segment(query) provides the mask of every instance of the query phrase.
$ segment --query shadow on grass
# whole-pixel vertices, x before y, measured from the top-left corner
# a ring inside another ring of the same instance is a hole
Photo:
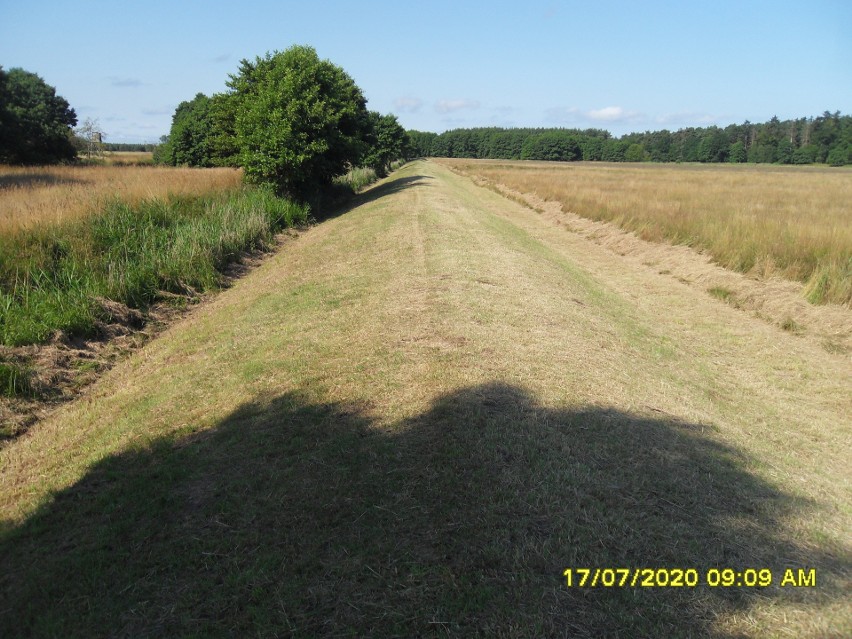
[[[388,429],[377,428],[359,406],[309,403],[295,393],[243,406],[210,431],[107,458],[17,529],[4,531],[0,552],[0,636],[507,636],[715,636],[711,624],[716,613],[747,609],[755,599],[786,596],[780,589],[666,588],[566,588],[562,572],[566,567],[771,567],[779,580],[781,567],[818,566],[824,596],[825,575],[840,568],[830,555],[810,555],[782,535],[786,514],[809,506],[772,488],[745,471],[741,455],[704,437],[701,426],[640,418],[612,410],[558,411],[542,406],[519,388],[496,383],[465,389],[437,399],[428,412]]]
[[[426,185],[433,177],[422,175],[416,175],[396,178],[370,188],[358,194],[352,195],[351,192],[336,196],[333,192],[329,196],[332,201],[325,203],[316,201],[312,203],[312,210],[317,221],[323,221],[337,217],[349,212],[361,206],[412,187]]]
[[[89,180],[83,180],[47,173],[34,173],[32,174],[14,174],[0,175],[0,190],[16,188],[32,188],[46,186],[64,186],[78,184],[85,184]]]

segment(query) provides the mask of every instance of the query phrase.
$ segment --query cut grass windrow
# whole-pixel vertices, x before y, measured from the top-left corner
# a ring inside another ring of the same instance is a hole
[[[461,160],[441,160],[455,168],[524,193],[533,193],[544,200],[558,202],[564,210],[598,221],[611,222],[648,241],[684,245],[709,253],[714,261],[725,268],[763,278],[778,276],[804,284],[804,295],[812,304],[839,304],[852,307],[852,227],[849,202],[852,197],[852,172],[827,168],[738,165],[617,165],[598,163],[521,162]]]

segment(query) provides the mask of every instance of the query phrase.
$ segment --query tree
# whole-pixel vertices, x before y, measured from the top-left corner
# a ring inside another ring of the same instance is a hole
[[[326,60],[320,60],[313,48],[305,46],[294,46],[283,52],[275,52],[253,61],[243,60],[238,74],[232,75],[228,84],[235,102],[235,130],[240,162],[249,181],[270,184],[281,193],[303,198],[318,191],[335,177],[346,172],[347,168],[358,164],[365,149],[364,138],[369,128],[366,100],[352,78],[339,67]]]
[[[728,161],[732,163],[743,163],[747,161],[747,154],[745,146],[742,141],[736,141],[730,145],[728,155]]]
[[[625,152],[625,161],[630,162],[641,162],[645,160],[646,156],[646,152],[643,145],[638,143],[632,143],[627,148]]]
[[[575,136],[565,131],[550,131],[529,137],[524,143],[521,152],[521,159],[556,161],[572,161],[581,159],[582,155],[580,145]]]
[[[76,128],[74,132],[80,143],[80,151],[86,154],[87,158],[98,157],[102,157],[104,150],[103,137],[103,133],[100,128],[98,121],[87,118],[80,127]]]
[[[180,102],[172,118],[172,124],[169,135],[170,155],[170,163],[176,166],[184,166],[206,167],[213,166],[210,145],[211,122],[210,113],[210,98],[202,93],[198,93],[191,101]]]
[[[434,155],[432,149],[432,143],[439,135],[433,132],[422,132],[414,130],[408,130],[408,135],[411,143],[412,157],[428,157]]]
[[[373,168],[378,177],[385,177],[388,173],[391,163],[396,160],[405,157],[409,150],[410,144],[405,130],[399,123],[395,115],[382,115],[377,112],[369,112],[370,129],[366,137],[369,148],[363,160],[363,165]]]
[[[71,141],[72,132],[71,128],[77,124],[76,114],[65,99],[57,95],[54,87],[47,84],[37,75],[16,67],[5,73],[0,66],[0,162],[12,164],[48,164],[75,159],[76,151]]]
[[[157,164],[174,165],[173,154],[169,135],[164,135],[160,137],[159,142],[155,147],[153,151],[153,162]]]

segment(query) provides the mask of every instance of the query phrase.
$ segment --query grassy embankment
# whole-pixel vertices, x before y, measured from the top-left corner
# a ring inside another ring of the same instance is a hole
[[[709,252],[715,261],[726,268],[763,277],[778,276],[804,283],[807,299],[813,303],[852,304],[852,171],[819,167],[648,165],[482,161],[454,160],[452,166],[521,192],[534,193],[546,200],[559,202],[564,209],[592,219],[615,223],[649,241],[682,244]]]
[[[798,339],[653,272],[625,268],[610,252],[432,163],[415,163],[363,195],[349,212],[311,229],[224,293],[108,373],[84,401],[70,404],[0,451],[0,634],[39,636],[158,636],[809,637],[847,636],[852,624],[849,599],[848,364]],[[568,567],[696,569],[704,577],[710,568],[772,569],[773,587],[567,588],[562,572]],[[816,570],[816,587],[779,587],[786,568]]]
[[[110,310],[99,300],[108,300],[141,310],[165,292],[183,294],[208,290],[219,284],[223,267],[246,251],[268,246],[275,231],[306,221],[307,209],[260,190],[239,187],[240,172],[228,169],[218,170],[89,167],[85,168],[3,169],[0,174],[0,204],[4,212],[0,224],[0,345],[15,346],[44,342],[58,331],[70,336],[92,336],[101,321],[110,322]],[[31,392],[26,369],[16,363],[0,361],[0,393],[12,396]]]

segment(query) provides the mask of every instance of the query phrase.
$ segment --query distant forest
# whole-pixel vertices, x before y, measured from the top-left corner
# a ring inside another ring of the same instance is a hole
[[[763,124],[746,123],[724,127],[688,128],[673,132],[666,130],[629,134],[616,139],[607,131],[598,129],[496,128],[455,129],[440,134],[408,130],[414,155],[428,157],[549,160],[554,161],[667,162],[817,164],[839,166],[852,164],[852,116],[838,113],[825,112],[819,117],[781,121],[776,117]]]
[[[102,148],[106,151],[115,152],[150,152],[154,151],[158,144],[150,143],[104,143]]]

